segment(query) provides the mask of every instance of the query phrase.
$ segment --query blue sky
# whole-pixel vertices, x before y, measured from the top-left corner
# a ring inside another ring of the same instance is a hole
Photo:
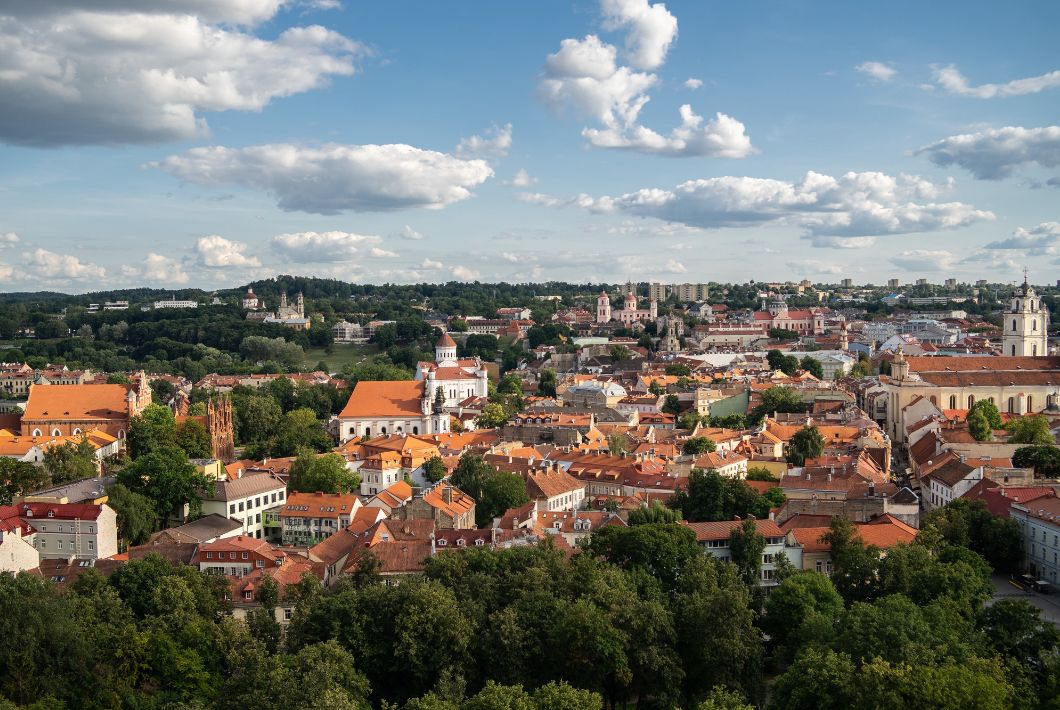
[[[943,278],[1015,280],[1025,263],[1040,283],[1060,274],[1060,61],[1047,31],[1060,25],[1060,5],[1051,2],[997,3],[696,2],[384,3],[321,0],[102,0],[87,14],[72,0],[35,4],[0,1],[0,183],[0,289],[83,291],[137,285],[223,287],[282,272],[378,283],[461,280],[660,280],[669,282],[807,278],[817,281]]]

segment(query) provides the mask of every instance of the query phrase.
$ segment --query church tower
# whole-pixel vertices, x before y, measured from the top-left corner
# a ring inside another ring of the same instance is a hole
[[[597,302],[597,315],[596,317],[597,323],[608,323],[611,319],[611,308],[610,299],[606,291],[602,291],[598,297]]]
[[[1003,315],[1003,356],[1047,356],[1047,337],[1049,318],[1048,311],[1044,308],[1040,298],[1029,284],[1025,275],[1024,283],[1017,288],[1010,300],[1009,308]]]
[[[839,350],[846,351],[849,347],[849,340],[847,324],[845,320],[841,324],[840,328],[839,345]]]
[[[435,348],[435,362],[439,367],[452,366],[456,366],[457,356],[457,344],[447,332],[443,332],[442,336],[437,342]],[[432,390],[431,397],[434,394]]]

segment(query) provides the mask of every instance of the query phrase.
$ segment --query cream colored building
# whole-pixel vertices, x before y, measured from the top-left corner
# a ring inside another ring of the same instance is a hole
[[[1047,336],[1049,320],[1049,313],[1031,286],[1026,282],[1016,290],[1010,300],[1009,307],[1003,315],[1003,356],[1043,356],[1048,354]]]

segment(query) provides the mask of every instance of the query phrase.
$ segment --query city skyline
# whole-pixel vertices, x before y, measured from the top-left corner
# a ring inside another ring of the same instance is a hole
[[[1060,75],[1045,28],[1060,21],[1060,7],[1038,2],[1002,9],[985,3],[895,4],[885,15],[843,4],[763,3],[740,7],[620,0],[527,6],[359,5],[328,0],[160,0],[148,4],[109,0],[96,12],[77,11],[69,1],[23,8],[0,2],[0,39],[13,48],[0,65],[0,180],[0,280],[5,291],[89,291],[139,286],[225,288],[278,274],[328,277],[363,283],[467,281],[683,282],[811,279],[819,283],[942,280],[1017,282],[1028,265],[1033,283],[1052,283],[1060,265],[1060,126],[1054,125]]]

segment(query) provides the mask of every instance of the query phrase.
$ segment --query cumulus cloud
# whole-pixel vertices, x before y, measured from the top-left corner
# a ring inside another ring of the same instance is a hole
[[[316,147],[298,146],[290,144],[266,144],[243,148],[199,147],[148,166],[160,168],[181,179],[204,185],[232,184],[267,192],[275,198],[279,207],[285,210],[332,214],[347,210],[361,212],[394,210],[415,207],[438,209],[471,196],[471,189],[493,176],[493,171],[485,161],[462,159],[449,154],[416,148],[405,144],[369,145],[326,144]]]
[[[482,136],[476,135],[461,140],[456,149],[456,155],[462,158],[479,158],[502,157],[506,156],[512,144],[512,124],[508,123],[501,127],[494,125]]]
[[[809,240],[812,246],[818,248],[847,249],[858,249],[870,247],[874,245],[876,241],[876,237],[844,237],[813,235],[807,235],[802,238]]]
[[[13,247],[21,241],[18,235],[14,232],[0,233],[0,249]]]
[[[195,246],[195,251],[200,265],[215,268],[240,267],[257,267],[261,265],[258,257],[244,255],[247,248],[246,244],[226,239],[218,235],[210,235],[198,239]]]
[[[396,252],[378,247],[372,247],[369,251],[370,255],[374,257],[380,258],[384,258],[397,257],[398,255]]]
[[[408,225],[404,225],[402,229],[394,235],[402,239],[416,241],[424,239],[424,235]]]
[[[949,269],[954,265],[955,257],[951,252],[944,250],[906,250],[891,258],[889,262],[907,271],[934,272]]]
[[[0,263],[0,279],[6,280],[14,279],[14,271],[13,267]]]
[[[1010,176],[1017,167],[1033,163],[1050,168],[1060,166],[1060,126],[1029,128],[1011,126],[974,133],[951,136],[918,149],[916,155],[925,155],[935,164],[942,167],[957,165],[967,170],[978,179],[997,180]]]
[[[936,185],[917,176],[901,175],[897,178],[879,172],[847,173],[837,178],[810,171],[798,182],[759,178],[730,176],[686,181],[673,189],[647,188],[615,197],[605,196],[597,198],[585,195],[564,199],[533,193],[522,193],[522,201],[554,207],[574,205],[595,213],[616,213],[639,217],[649,217],[705,229],[756,226],[775,223],[799,226],[810,236],[851,238],[910,233],[962,227],[979,221],[994,219],[994,214],[959,202],[930,202],[950,186]]]
[[[515,187],[528,187],[536,183],[537,179],[532,177],[525,169],[519,169],[510,181],[505,184]]]
[[[936,67],[934,73],[937,84],[951,94],[975,98],[985,99],[1023,95],[1037,93],[1050,88],[1060,87],[1060,70],[1050,72],[1037,76],[1014,80],[1001,84],[984,84],[972,87],[966,79],[953,64],[945,67]]]
[[[25,254],[26,263],[32,273],[40,278],[49,279],[72,280],[101,279],[107,274],[104,268],[95,264],[83,262],[77,257],[66,254],[60,254],[40,248]]]
[[[357,57],[365,53],[363,46],[322,26],[291,27],[272,37],[259,36],[247,27],[271,19],[284,3],[276,0],[168,0],[77,2],[70,0],[30,2],[0,1],[0,134],[0,142],[31,146],[144,143],[201,138],[209,133],[204,111],[259,111],[275,99],[323,87],[331,77],[353,75]]]
[[[688,270],[685,265],[673,259],[669,259],[666,264],[665,271],[672,274],[679,274],[686,273]]]
[[[1051,249],[1060,246],[1060,222],[1043,222],[1029,229],[1021,227],[1014,230],[1012,236],[1006,239],[988,243],[983,248],[990,250],[1026,250],[1031,254],[1039,254],[1049,253]]]
[[[430,259],[425,257],[419,268],[423,269],[432,270],[444,268],[444,264],[442,262]]]
[[[649,100],[648,91],[658,83],[658,77],[647,70],[661,66],[677,31],[677,22],[662,3],[650,4],[645,0],[602,0],[601,7],[605,29],[626,31],[625,58],[629,64],[619,62],[619,48],[590,33],[582,39],[567,38],[561,41],[559,50],[546,58],[538,88],[541,99],[558,111],[570,107],[578,114],[595,120],[600,127],[587,127],[581,132],[591,146],[602,148],[616,148],[675,157],[694,156],[741,158],[755,152],[742,123],[722,113],[705,122],[688,104],[680,108],[681,124],[665,135],[639,124],[640,113]]]
[[[142,265],[122,265],[121,274],[127,278],[141,280],[151,283],[187,284],[190,278],[180,261],[157,253],[148,253]]]
[[[890,82],[897,74],[897,70],[885,63],[874,61],[865,61],[854,68],[859,72],[865,74],[876,81],[885,82]]]
[[[453,277],[458,280],[467,281],[471,281],[479,278],[480,273],[462,265],[460,265],[452,268],[451,272]]]
[[[321,232],[307,231],[309,232],[288,233],[275,236],[270,241],[270,245],[274,252],[294,262],[309,263],[352,259],[360,253],[363,247],[381,243],[380,237],[372,235],[364,235],[341,231],[331,231]]]
[[[803,260],[795,260],[787,262],[786,266],[793,272],[801,274],[826,275],[840,275],[848,271],[848,268],[837,264],[827,263],[811,259],[805,259]]]
[[[683,82],[683,86],[688,89],[693,90],[699,89],[703,85],[703,81],[697,78],[688,78]]]

